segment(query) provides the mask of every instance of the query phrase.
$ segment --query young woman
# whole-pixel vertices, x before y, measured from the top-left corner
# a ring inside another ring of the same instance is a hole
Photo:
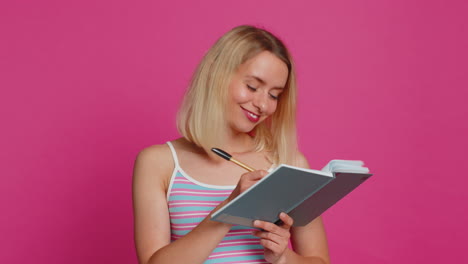
[[[135,163],[133,183],[133,195],[135,226],[135,240],[139,263],[177,264],[200,263],[329,263],[328,249],[323,225],[320,217],[304,227],[291,227],[294,220],[282,212],[280,219],[285,223],[280,226],[257,220],[254,224],[257,229],[211,221],[210,215],[266,175],[268,170],[278,164],[283,163],[309,168],[306,159],[298,152],[295,129],[296,89],[294,66],[290,55],[283,43],[268,31],[250,26],[238,26],[222,36],[207,53],[197,68],[178,115],[178,129],[183,137],[165,144],[148,147],[140,152]],[[213,146],[224,150],[258,170],[246,173],[243,169],[214,155],[210,150]],[[287,246],[290,240],[293,250]]]

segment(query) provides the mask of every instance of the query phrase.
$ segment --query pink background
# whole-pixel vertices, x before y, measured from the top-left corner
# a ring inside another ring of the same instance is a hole
[[[176,138],[175,115],[183,92],[198,61],[219,36],[236,25],[249,24],[264,26],[284,39],[296,59],[300,87],[299,128],[301,148],[314,168],[319,169],[332,158],[363,159],[375,175],[357,190],[324,214],[332,263],[467,263],[467,163],[466,158],[468,127],[467,116],[468,58],[467,1],[421,1],[411,0],[363,1],[170,1],[2,1],[0,5],[0,163],[2,182],[0,186],[0,263],[136,263],[132,229],[131,178],[134,159],[141,148]]]

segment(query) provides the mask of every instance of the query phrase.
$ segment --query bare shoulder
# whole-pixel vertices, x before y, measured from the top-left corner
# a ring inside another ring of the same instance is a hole
[[[170,148],[167,144],[160,144],[147,147],[140,151],[137,156],[135,161],[134,170],[134,181],[144,178],[145,182],[150,182],[157,185],[162,186],[168,186],[168,182],[174,168],[174,164]]]
[[[169,146],[166,144],[160,144],[158,145],[153,145],[145,148],[139,152],[137,156],[136,161],[141,162],[152,162],[157,161],[155,162],[161,165],[165,164],[163,162],[156,162],[158,161],[170,160],[171,158],[171,154]]]
[[[296,158],[297,156],[298,167],[305,168],[310,168],[310,166],[307,160],[307,159],[302,152],[298,152]]]

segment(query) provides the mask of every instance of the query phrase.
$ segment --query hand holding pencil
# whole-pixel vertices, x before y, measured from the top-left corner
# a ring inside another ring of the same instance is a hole
[[[244,174],[240,178],[238,183],[236,187],[226,201],[229,201],[233,199],[256,183],[259,180],[268,174],[265,170],[256,170],[249,166],[233,158],[232,155],[220,149],[216,148],[210,149],[219,156],[227,160],[232,162],[250,172]]]
[[[281,258],[282,258],[284,253],[287,248],[290,236],[290,229],[293,223],[293,219],[287,214],[283,212],[280,216],[280,219],[274,224],[269,222],[257,220],[253,225],[261,230],[254,232],[254,235],[260,238],[260,242],[265,248],[265,257],[272,262]],[[260,179],[267,175],[267,172],[263,170],[256,171],[249,166],[233,158],[229,153],[217,148],[211,148],[212,151],[221,157],[236,164],[241,167],[249,171],[249,173],[243,174],[238,184],[227,200],[229,201],[241,193],[249,188]]]

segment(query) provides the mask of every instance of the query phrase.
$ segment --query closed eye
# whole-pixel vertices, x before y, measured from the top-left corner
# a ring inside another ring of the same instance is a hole
[[[279,95],[276,95],[269,93],[270,98],[274,100],[278,100],[279,99]],[[248,84],[246,84],[247,88],[250,90],[255,92],[255,90],[256,92],[258,88],[256,88]]]
[[[255,91],[258,89],[256,88],[251,86],[247,84],[248,85],[246,85],[249,90]]]

